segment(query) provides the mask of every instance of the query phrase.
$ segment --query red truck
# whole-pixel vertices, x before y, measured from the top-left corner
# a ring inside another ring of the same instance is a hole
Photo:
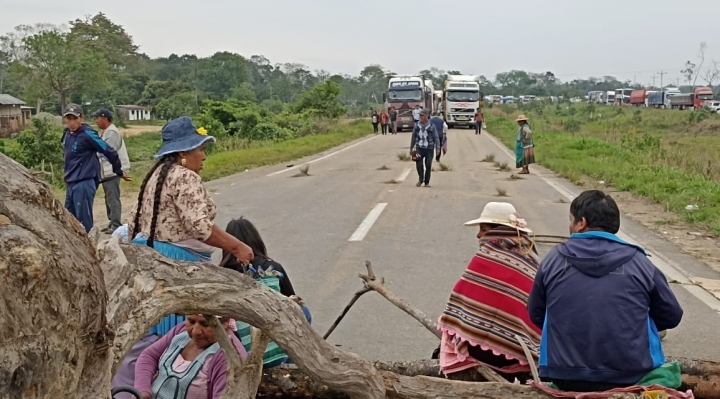
[[[629,101],[631,105],[637,107],[644,106],[646,105],[645,100],[646,100],[647,90],[635,90],[630,93],[630,101]]]
[[[711,88],[705,87],[699,87],[694,89],[694,93],[688,93],[680,94],[670,97],[669,100],[671,108],[683,110],[684,109],[701,109],[705,101],[714,100],[715,96]]]

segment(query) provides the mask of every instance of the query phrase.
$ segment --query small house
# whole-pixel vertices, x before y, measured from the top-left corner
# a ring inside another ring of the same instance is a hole
[[[10,137],[13,133],[18,133],[24,129],[26,125],[30,125],[32,107],[26,107],[25,102],[7,94],[0,94],[0,138],[5,138]]]
[[[151,114],[148,108],[146,107],[135,105],[118,105],[116,106],[119,116],[125,121],[151,120]]]

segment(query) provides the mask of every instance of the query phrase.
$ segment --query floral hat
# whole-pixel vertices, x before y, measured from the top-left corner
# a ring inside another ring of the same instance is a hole
[[[488,202],[482,212],[480,218],[469,221],[465,223],[465,226],[476,226],[482,224],[493,224],[502,225],[514,228],[520,231],[528,233],[532,233],[532,231],[528,228],[525,220],[521,218],[512,204],[505,202]]]
[[[155,154],[155,158],[161,158],[166,155],[175,153],[191,151],[210,141],[214,143],[216,140],[213,136],[209,136],[204,128],[197,128],[189,117],[185,116],[169,121],[162,129],[162,139],[163,143],[157,154]]]

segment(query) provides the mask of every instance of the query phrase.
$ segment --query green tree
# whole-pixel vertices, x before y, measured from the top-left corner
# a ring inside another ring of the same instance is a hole
[[[303,93],[293,106],[293,110],[298,113],[307,112],[313,113],[321,117],[332,118],[337,118],[345,114],[348,110],[338,101],[338,97],[341,92],[341,87],[336,83],[332,81],[328,81],[314,87],[310,90]]]
[[[153,107],[153,111],[156,116],[166,120],[174,119],[183,116],[192,116],[198,113],[198,108],[195,104],[194,94],[190,92],[179,92],[167,98],[162,99]]]
[[[168,98],[180,93],[192,92],[192,87],[186,82],[175,80],[169,80],[165,81],[151,80],[146,84],[139,101],[141,105],[145,105],[152,108],[163,99]],[[193,97],[193,103],[196,103],[195,99]]]
[[[206,59],[200,60],[197,73],[197,86],[200,92],[208,98],[218,100],[224,100],[232,97],[233,90],[249,80],[249,76],[245,58],[237,54],[228,52],[219,52]]]
[[[103,13],[99,13],[94,16],[76,20],[70,22],[70,32],[76,39],[81,44],[99,54],[103,55],[108,64],[116,68],[121,68],[132,62],[134,57],[137,55],[138,46],[134,44],[132,37],[128,34],[122,26],[114,23]]]

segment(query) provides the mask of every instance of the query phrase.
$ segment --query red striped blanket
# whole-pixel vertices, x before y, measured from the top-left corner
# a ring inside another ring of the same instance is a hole
[[[515,335],[519,335],[537,359],[541,331],[529,319],[527,311],[527,301],[539,263],[532,241],[526,234],[510,228],[497,228],[485,234],[480,242],[480,250],[470,262],[465,272],[455,286],[439,322],[439,328],[443,333],[440,357],[440,365],[445,375],[476,366],[482,363],[502,372],[512,373],[529,371],[528,361]]]

